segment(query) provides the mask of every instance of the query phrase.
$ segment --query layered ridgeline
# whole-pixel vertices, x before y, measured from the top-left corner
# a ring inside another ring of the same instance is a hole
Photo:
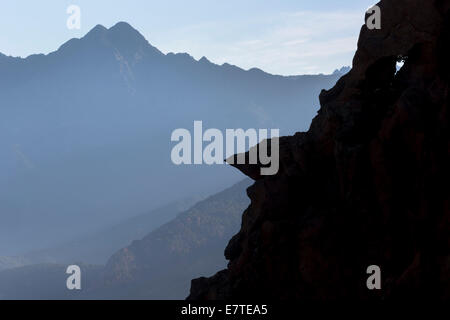
[[[448,44],[450,32],[450,1],[384,0],[380,2],[382,29],[362,28],[352,70],[338,81],[335,87],[320,94],[321,108],[309,131],[282,138],[280,142],[280,171],[276,176],[260,177],[257,166],[241,165],[239,169],[257,181],[248,191],[252,203],[244,213],[242,228],[231,240],[225,252],[229,267],[210,278],[193,280],[190,299],[235,299],[252,297],[257,300],[297,299],[301,300],[372,299],[428,299],[448,301],[450,297],[450,119],[449,99],[450,51]],[[397,72],[395,63],[405,59],[403,67]],[[379,266],[380,274],[368,267]]]
[[[13,258],[5,259],[5,270],[8,262],[10,266],[42,263],[56,263],[68,265],[82,261],[83,263],[104,265],[113,254],[119,249],[128,245],[134,240],[143,238],[149,233],[164,224],[174,219],[177,215],[186,210],[205,197],[198,196],[190,198],[172,203],[143,214],[130,218],[108,227],[76,237],[76,238],[56,246],[27,253],[21,259],[17,258]],[[15,261],[15,265],[11,263]]]
[[[11,256],[33,249],[49,247],[68,239],[94,231],[135,215],[187,197],[216,192],[239,180],[239,174],[225,166],[177,167],[170,160],[172,130],[178,128],[192,129],[194,120],[202,120],[206,128],[280,128],[282,134],[292,133],[294,129],[307,129],[318,107],[317,96],[321,89],[333,86],[340,74],[284,77],[271,75],[257,69],[245,70],[228,64],[216,65],[204,58],[197,61],[187,54],[164,54],[148,43],[144,36],[123,21],[109,29],[98,25],[81,39],[73,39],[64,44],[56,51],[47,55],[33,55],[23,59],[0,55],[0,148],[2,152],[0,159],[0,255]]]
[[[88,265],[61,255],[60,251],[49,250],[46,256],[64,258],[72,264],[80,265],[82,273],[82,291],[69,291],[66,287],[66,280],[68,276],[65,272],[68,264],[42,263],[0,271],[0,299],[183,299],[188,295],[191,278],[206,274],[213,274],[216,269],[225,267],[226,262],[223,256],[223,251],[230,237],[238,231],[241,223],[241,213],[250,203],[245,189],[251,184],[251,180],[247,179],[194,205],[166,224],[141,237],[137,231],[134,239],[141,239],[128,243],[127,247],[116,252],[109,260],[106,266]],[[83,240],[92,245],[92,253],[104,254],[103,245],[95,244],[91,238]],[[74,242],[71,247],[73,256],[80,255],[83,251],[76,247]],[[123,241],[124,232],[116,229],[118,238]],[[96,241],[103,242],[107,240],[96,236]],[[139,221],[146,223],[145,219],[140,216]],[[117,240],[107,239],[117,245]],[[14,261],[8,260],[10,268]],[[84,248],[85,244],[81,243],[80,247]],[[128,229],[126,224],[124,230]]]
[[[250,202],[246,190],[251,183],[249,178],[231,187],[198,203],[190,209],[180,214],[177,218],[151,233],[142,239],[134,241],[131,245],[121,250],[111,257],[106,266],[103,279],[103,285],[99,290],[95,290],[90,297],[120,298],[127,299],[185,299],[188,293],[191,279],[204,273],[213,274],[218,267],[227,265],[223,255],[223,251],[231,236],[238,231],[241,224],[241,215]]]

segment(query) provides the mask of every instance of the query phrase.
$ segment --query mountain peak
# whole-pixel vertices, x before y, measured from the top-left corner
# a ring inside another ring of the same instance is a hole
[[[118,38],[119,40],[132,39],[140,41],[145,41],[147,44],[147,42],[143,35],[129,24],[126,22],[121,21],[117,23],[108,30],[108,32],[111,37]]]
[[[88,32],[84,37],[85,38],[95,38],[104,36],[107,33],[108,29],[102,25],[98,24]]]
[[[121,44],[121,43],[130,45],[131,44],[146,44],[148,43],[142,34],[141,34],[129,24],[125,22],[118,22],[113,26],[109,29],[100,24],[98,24],[87,33],[82,39],[93,39],[97,40],[102,39],[106,39],[117,44]]]
[[[78,50],[81,48],[89,48],[101,46],[105,47],[109,47],[120,52],[122,56],[129,57],[134,57],[137,52],[151,52],[155,55],[161,55],[162,53],[157,49],[149,44],[143,35],[129,24],[129,23],[121,21],[109,28],[109,29],[100,24],[97,25],[88,32],[85,36],[80,39],[72,39],[61,46],[61,49],[66,50]]]
[[[97,24],[92,30],[91,28],[91,32],[104,32],[108,30],[107,28],[100,24]]]
[[[138,31],[134,28],[128,23],[124,21],[120,21],[110,28],[110,29],[120,30],[132,32],[136,32]]]
[[[211,63],[205,56],[201,56],[203,57],[199,60],[199,62],[204,63]]]

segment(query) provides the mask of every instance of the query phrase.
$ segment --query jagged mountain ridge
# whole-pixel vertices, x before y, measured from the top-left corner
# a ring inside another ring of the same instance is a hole
[[[211,191],[215,192],[240,180],[239,175],[226,166],[202,167],[174,166],[170,160],[171,145],[170,138],[172,131],[178,128],[192,129],[194,120],[203,120],[205,127],[223,128],[280,128],[282,132],[290,132],[300,120],[306,129],[317,110],[317,94],[323,88],[331,87],[338,79],[338,75],[327,75],[286,77],[270,75],[258,69],[244,70],[228,64],[220,66],[210,62],[205,58],[197,61],[187,54],[163,54],[127,23],[120,23],[108,29],[99,25],[82,38],[69,40],[56,51],[46,55],[33,55],[24,59],[0,56],[0,147],[4,152],[0,160],[0,169],[5,176],[0,181],[0,188],[7,190],[0,195],[0,210],[2,217],[0,228],[0,252],[4,255],[14,255],[50,247],[123,220],[142,212],[146,212],[171,202]],[[280,108],[289,113],[290,117],[278,117]],[[234,117],[235,110],[241,110],[244,114],[238,118]],[[66,223],[68,217],[75,217],[70,225]],[[15,243],[15,249],[6,243]]]

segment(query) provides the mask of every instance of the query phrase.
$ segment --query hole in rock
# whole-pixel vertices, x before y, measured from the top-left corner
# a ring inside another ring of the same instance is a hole
[[[394,74],[397,74],[404,66],[406,62],[408,57],[406,56],[399,56],[397,57],[396,68],[396,73]]]

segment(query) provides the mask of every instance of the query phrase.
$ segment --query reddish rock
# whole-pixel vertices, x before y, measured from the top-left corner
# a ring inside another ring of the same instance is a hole
[[[240,232],[232,238],[225,252],[226,258],[230,261],[227,269],[212,277],[193,280],[189,299],[227,299],[240,298],[293,299],[351,299],[450,298],[450,240],[450,187],[449,76],[450,0],[385,0],[380,3],[382,18],[382,30],[369,30],[363,25],[351,71],[340,79],[334,88],[320,94],[321,107],[308,132],[282,138],[280,142],[280,172],[274,176],[259,176],[259,167],[254,165],[238,165],[238,169],[258,181],[247,190],[252,203],[244,213]],[[379,265],[382,273],[382,289],[370,291],[366,285],[366,268],[371,265]],[[403,68],[396,74],[397,59],[406,59]]]

